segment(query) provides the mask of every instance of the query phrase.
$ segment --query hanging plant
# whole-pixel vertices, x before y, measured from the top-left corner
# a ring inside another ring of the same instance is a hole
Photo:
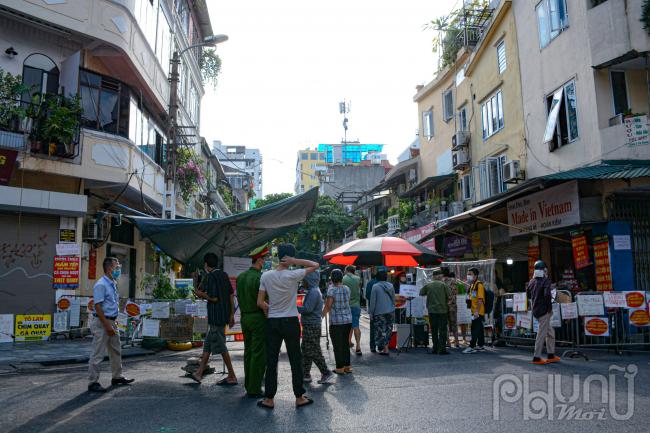
[[[650,35],[650,0],[645,0],[643,4],[642,9],[641,22],[643,22],[643,24],[644,28],[649,35]]]
[[[216,89],[221,68],[221,59],[216,53],[216,49],[204,49],[202,52],[199,65],[201,71],[202,79],[204,85],[209,84]]]
[[[185,204],[189,204],[192,198],[199,190],[199,185],[204,182],[204,177],[200,168],[202,164],[201,160],[192,149],[182,148],[178,152],[177,158],[176,181],[179,192]]]

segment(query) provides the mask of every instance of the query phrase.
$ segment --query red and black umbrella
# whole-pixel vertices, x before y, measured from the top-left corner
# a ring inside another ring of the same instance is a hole
[[[372,237],[374,238],[361,239],[349,242],[322,256],[332,264],[347,265],[378,266],[382,265],[390,267],[407,267],[433,265],[439,264],[443,258],[431,250],[418,244],[397,237]]]

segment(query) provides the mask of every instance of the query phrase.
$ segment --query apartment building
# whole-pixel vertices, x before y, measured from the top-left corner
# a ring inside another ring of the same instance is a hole
[[[326,172],[328,163],[326,159],[327,155],[325,152],[314,149],[307,149],[303,150],[299,150],[297,154],[296,169],[296,180],[294,188],[295,193],[298,194],[305,192],[313,188],[320,186],[320,174]]]
[[[213,143],[213,151],[227,169],[233,174],[229,180],[232,180],[231,187],[243,189],[244,185],[252,192],[250,200],[253,209],[255,200],[263,198],[262,187],[262,156],[259,149],[249,148],[245,146],[230,146],[222,144],[221,141],[215,140]],[[248,175],[248,180],[243,182],[242,172]]]

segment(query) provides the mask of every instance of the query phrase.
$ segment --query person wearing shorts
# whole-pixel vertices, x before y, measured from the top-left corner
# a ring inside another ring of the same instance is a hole
[[[213,253],[207,253],[204,257],[204,268],[207,274],[203,280],[199,289],[193,291],[197,297],[207,300],[208,318],[209,329],[204,342],[203,352],[198,369],[190,378],[201,384],[203,373],[208,363],[211,354],[221,354],[228,373],[227,377],[218,382],[217,385],[226,386],[233,386],[238,384],[237,378],[235,374],[230,355],[226,347],[225,326],[234,327],[234,291],[227,274],[218,268],[218,257]]]
[[[360,344],[361,339],[360,322],[361,309],[360,296],[361,278],[355,274],[356,270],[354,266],[350,265],[345,268],[345,275],[343,278],[342,284],[346,286],[350,289],[350,307],[352,318],[351,329],[349,333],[349,344],[352,349],[353,346],[352,337],[354,334],[356,344],[355,352],[358,357],[362,355]]]

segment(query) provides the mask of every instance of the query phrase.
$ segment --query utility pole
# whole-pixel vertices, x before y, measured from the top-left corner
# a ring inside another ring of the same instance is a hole
[[[180,81],[179,72],[179,68],[182,54],[191,49],[201,47],[214,46],[228,40],[228,36],[221,34],[206,37],[202,43],[191,45],[180,51],[174,50],[171,61],[171,71],[169,79],[170,85],[169,120],[169,128],[167,132],[168,140],[166,151],[165,184],[165,189],[163,201],[163,219],[175,219],[176,215],[176,166],[178,151],[177,133],[178,129],[178,85]],[[169,212],[169,218],[166,213]]]

